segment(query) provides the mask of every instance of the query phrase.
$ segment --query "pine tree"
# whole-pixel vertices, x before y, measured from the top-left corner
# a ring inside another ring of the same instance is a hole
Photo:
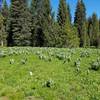
[[[72,19],[70,8],[69,4],[68,3],[67,8],[68,13],[70,20],[71,23]]]
[[[31,23],[32,25],[31,20],[32,17],[27,6],[27,2],[26,1],[28,0],[23,0],[22,5],[23,9],[22,7],[21,18],[22,19],[21,24],[22,25],[21,34],[24,36],[20,38],[22,38],[21,41],[22,41],[21,45],[24,46],[30,46],[31,44],[31,35],[32,37],[31,29]]]
[[[53,30],[53,26],[52,23],[53,25],[53,20],[51,15],[51,11],[50,0],[44,0],[44,4],[45,18],[44,16],[45,21],[43,25],[45,37],[45,41],[44,46],[51,46],[51,43],[53,39],[53,33],[52,35]]]
[[[62,47],[77,47],[79,44],[79,40],[77,36],[77,33],[75,29],[71,24],[71,17],[69,4],[68,6],[65,0],[60,0],[60,2],[58,12],[58,17],[57,15],[58,19],[58,23],[59,23],[61,29],[59,30],[61,30],[60,35],[61,40],[60,38],[60,40],[62,45]]]
[[[83,47],[89,47],[90,45],[90,40],[87,29],[86,24],[86,22],[84,22],[82,26],[82,32],[85,33],[81,36],[81,40],[84,40],[82,41],[80,42],[83,43]]]
[[[6,46],[7,42],[6,40],[7,36],[6,32],[5,32],[4,19],[1,13],[0,16],[0,46]]]
[[[84,44],[85,41],[87,41],[82,39],[86,39],[82,37],[87,36],[83,34],[87,34],[86,31],[86,27],[84,23],[86,23],[86,9],[84,4],[82,0],[78,0],[77,6],[76,9],[75,16],[74,23],[78,31],[78,33],[80,40],[80,46],[82,47]],[[83,30],[84,30],[84,31],[83,32]]]
[[[69,19],[69,15],[67,14],[69,14],[67,7],[67,5],[66,0],[59,0],[59,5],[58,10],[57,21],[59,25],[60,29],[59,27],[59,32],[57,33],[59,33],[57,37],[57,39],[60,41],[57,43],[60,43],[60,46],[63,47],[67,47],[67,41],[68,43],[67,39],[66,26],[68,18]],[[61,38],[58,38],[59,37]],[[68,15],[68,16],[67,16],[67,15]]]
[[[30,11],[33,16],[35,15],[36,5],[36,0],[32,0],[30,6]]]
[[[88,23],[87,29],[90,41],[90,46],[93,46],[93,38],[92,40],[93,31],[92,18],[90,17],[89,16],[88,21],[87,25]]]
[[[12,0],[11,2],[10,15],[8,19],[8,34],[9,32],[8,39],[8,46],[27,46],[31,45],[31,28],[30,30],[31,24],[31,18],[30,13],[27,8],[26,3],[26,1],[24,0]]]
[[[70,17],[68,16],[66,20],[66,23],[64,28],[65,34],[63,38],[61,39],[66,40],[64,42],[65,46],[63,47],[78,47],[79,45],[79,39],[77,35],[77,31],[74,26],[72,26],[70,21]]]
[[[9,9],[7,3],[7,2],[8,1],[4,0],[3,1],[1,12],[3,16],[5,19],[6,21],[9,14]]]
[[[60,0],[59,2],[59,6],[58,11],[57,20],[60,26],[63,27],[65,25],[66,21],[67,14],[65,13],[68,13],[67,4],[66,5],[66,0]]]
[[[50,32],[49,31],[51,24],[51,14],[50,1],[48,0],[38,0],[34,2],[34,0],[32,2],[31,11],[34,11],[32,13],[33,19],[32,17],[33,23],[33,37],[32,35],[33,39],[32,38],[33,42],[33,46],[49,46],[49,36],[50,38],[49,34]]]
[[[100,47],[100,18],[99,20],[99,33],[98,44],[99,49]]]
[[[32,20],[33,24],[32,22],[33,26],[33,30],[32,37],[33,46],[40,46],[40,47],[44,45],[44,36],[42,24],[42,20],[44,12],[43,9],[43,0],[39,1],[41,0],[35,0],[37,1],[33,0],[32,3],[33,5],[31,7],[32,16]]]
[[[93,26],[92,34],[93,34],[92,36],[93,44],[91,44],[97,47],[99,46],[99,40],[100,36],[99,29],[99,21],[96,14],[94,13],[93,12],[92,19],[92,28]]]
[[[7,2],[8,1],[4,0],[3,1],[1,12],[3,16],[4,20],[5,31],[7,34],[6,26],[7,28],[7,21],[9,14],[9,8],[7,4]]]

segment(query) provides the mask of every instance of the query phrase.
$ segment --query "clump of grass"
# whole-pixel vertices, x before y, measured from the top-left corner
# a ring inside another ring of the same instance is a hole
[[[22,60],[21,58],[21,64],[26,64],[27,62],[27,58],[23,58]]]
[[[78,59],[74,62],[74,66],[75,66],[77,71],[80,71],[80,66],[81,68],[80,63],[81,65],[80,59]]]
[[[44,86],[45,87],[49,88],[53,88],[54,86],[54,81],[52,79],[48,79],[50,80],[45,81]]]
[[[6,57],[6,55],[4,51],[0,51],[0,55],[1,59],[2,57]]]
[[[10,59],[9,62],[10,64],[14,64],[15,62],[15,60],[14,59]]]
[[[90,57],[90,52],[86,50],[84,51],[82,51],[80,55],[80,57]]]
[[[90,64],[91,67],[89,68],[91,69],[95,71],[96,71],[100,70],[100,60],[98,58],[96,61],[92,61]]]

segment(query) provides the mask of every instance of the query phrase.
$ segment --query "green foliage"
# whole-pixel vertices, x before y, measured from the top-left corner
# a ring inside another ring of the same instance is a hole
[[[71,18],[69,5],[67,5],[65,0],[60,0],[58,11],[58,18],[57,16],[58,19],[57,20],[59,25],[61,29],[60,28],[61,32],[61,37],[60,35],[61,41],[60,39],[62,46],[63,47],[78,47],[79,43],[78,44],[79,41],[76,30],[75,29],[71,24]]]
[[[7,35],[3,35],[7,38],[7,43],[6,43],[5,38],[2,42],[2,46],[3,45],[12,46],[25,46],[44,47],[80,47],[85,47],[94,46],[99,48],[100,46],[100,23],[95,12],[87,21],[86,16],[86,9],[83,0],[78,0],[78,1],[75,13],[74,23],[72,23],[71,16],[70,8],[69,4],[66,3],[66,0],[59,0],[59,4],[57,18],[56,20],[50,4],[50,0],[33,0],[29,1],[25,0],[15,0],[17,1],[11,0],[11,4],[12,5],[8,6],[6,0],[4,0],[2,5],[1,13],[3,17],[3,22],[2,22],[4,27],[0,30],[5,29],[2,31],[5,31],[4,34],[7,33]],[[4,41],[5,41],[5,43],[3,43]]]
[[[83,32],[81,36],[81,38],[80,41],[81,39],[80,44],[84,47],[89,47],[90,43],[90,39],[87,31],[86,23],[84,22],[82,26],[82,32]]]
[[[93,28],[92,35],[93,33],[92,37],[93,45],[97,47],[99,46],[98,41],[98,39],[100,35],[98,34],[100,34],[99,29],[99,21],[96,14],[94,13],[92,16],[92,23],[93,27],[92,25]]]
[[[88,19],[88,32],[90,39],[90,45],[92,46],[99,47],[100,45],[100,34],[99,21],[96,14],[94,12],[91,18],[90,16]]]
[[[32,23],[33,27],[33,29],[32,33],[33,31],[32,38],[33,36],[32,40],[33,46],[41,46],[39,47],[44,46],[49,46],[50,44],[49,43],[50,33],[51,35],[50,31],[51,32],[50,30],[52,25],[51,13],[50,2],[49,0],[40,0],[42,1],[39,0],[35,1],[33,0],[31,6],[31,10],[33,18],[32,17],[33,21],[33,25]]]
[[[90,41],[90,46],[93,46],[93,41],[92,37],[93,33],[92,34],[93,30],[92,19],[90,16],[88,19],[87,25],[88,23],[87,28],[87,29]]]
[[[71,22],[72,22],[72,18],[71,13],[70,6],[71,5],[67,4],[67,9],[70,21]]]
[[[35,100],[41,99],[39,100],[56,100],[60,99],[69,100],[80,99],[84,100],[95,99],[95,98],[99,100],[100,96],[99,89],[98,91],[100,80],[100,75],[99,71],[100,67],[100,63],[99,66],[99,70],[98,68],[98,64],[100,61],[100,50],[98,49],[74,48],[70,49],[62,48],[41,48],[21,47],[14,47],[12,48],[0,48],[0,54],[7,55],[4,57],[0,57],[0,99],[2,100],[5,98],[12,100],[26,100],[30,99]],[[95,69],[89,69],[92,67],[90,66],[95,66],[96,71],[93,70]],[[48,58],[52,58],[52,60],[48,62]],[[40,55],[43,55],[42,59],[39,58]],[[81,54],[84,54],[82,58]],[[96,63],[95,65],[94,63],[95,61]],[[27,61],[24,63],[22,62]]]
[[[96,59],[98,60],[92,62],[91,64],[91,68],[90,69],[97,71],[100,69],[100,59]]]
[[[64,42],[66,46],[64,47],[71,47],[69,48],[74,47],[79,47],[79,39],[77,35],[77,32],[74,26],[71,26],[70,21],[69,24],[66,20],[65,30],[66,38],[64,37],[65,38],[65,42]]]
[[[7,32],[6,27],[7,21],[9,14],[9,8],[7,4],[7,1],[5,0],[3,0],[2,8],[1,9],[1,13],[4,18],[4,24],[6,33]]]
[[[81,47],[85,47],[89,45],[89,41],[88,43],[89,39],[87,32],[87,31],[86,27],[87,29],[85,22],[86,24],[86,10],[83,0],[78,0],[77,6],[76,9],[75,16],[74,23],[78,31],[78,35],[80,39],[80,45]]]
[[[6,46],[7,42],[6,40],[7,36],[7,34],[5,30],[4,22],[4,18],[0,13],[0,46]]]
[[[58,11],[57,20],[60,26],[63,27],[65,25],[66,19],[67,15],[66,17],[67,12],[67,8],[66,1],[64,0],[60,0]]]
[[[8,30],[9,34],[8,39],[8,45],[15,46],[27,46],[31,45],[31,40],[30,42],[31,38],[31,29],[30,31],[31,23],[31,17],[27,7],[26,8],[26,4],[25,1],[22,1],[18,0],[14,1],[12,0],[11,2],[10,15],[8,19]]]

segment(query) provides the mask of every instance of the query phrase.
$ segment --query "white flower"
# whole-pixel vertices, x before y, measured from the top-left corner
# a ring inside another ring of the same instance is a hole
[[[30,72],[30,76],[34,75],[32,74],[34,73]]]

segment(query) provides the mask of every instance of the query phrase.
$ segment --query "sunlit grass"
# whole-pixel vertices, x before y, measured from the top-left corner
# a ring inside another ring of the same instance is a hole
[[[23,48],[19,48],[15,47],[13,48],[1,48],[0,51],[0,100],[2,100],[2,98],[6,98],[9,100],[60,100],[99,100],[100,96],[100,71],[98,70],[96,71],[89,68],[91,68],[91,64],[89,64],[93,61],[95,61],[99,58],[100,54],[100,50],[98,49],[85,49],[79,48],[75,49],[71,49],[45,48],[29,48],[31,47]],[[76,63],[81,63],[78,65],[74,63]],[[70,57],[70,60],[68,60],[68,57]],[[11,62],[12,59],[12,64]]]

